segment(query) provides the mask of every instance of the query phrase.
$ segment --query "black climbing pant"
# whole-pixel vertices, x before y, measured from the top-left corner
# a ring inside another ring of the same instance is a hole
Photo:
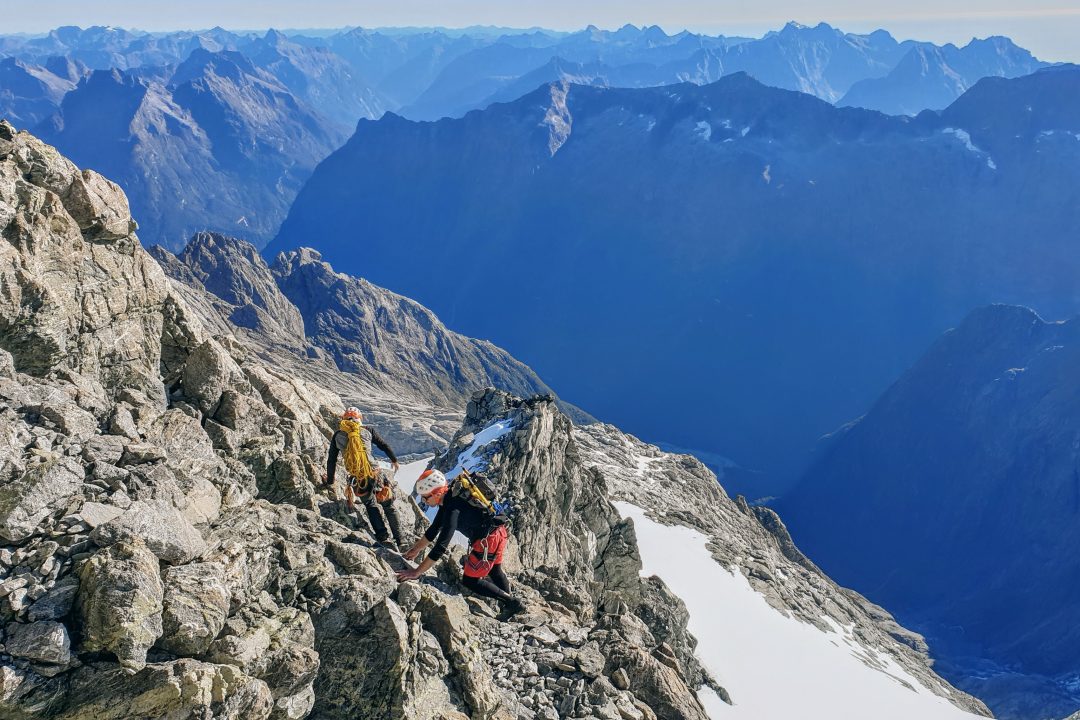
[[[374,493],[370,493],[360,498],[364,506],[371,526],[378,542],[388,541],[387,523],[395,542],[399,545],[403,543],[398,516],[392,498],[382,503],[376,502]],[[385,514],[386,522],[382,521]],[[380,514],[379,507],[383,508]]]
[[[503,601],[509,601],[514,599],[510,592],[510,583],[500,564],[493,566],[487,577],[482,578],[464,577],[461,584],[475,594]]]

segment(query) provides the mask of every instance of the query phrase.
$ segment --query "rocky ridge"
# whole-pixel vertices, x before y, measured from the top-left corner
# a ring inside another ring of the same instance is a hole
[[[358,405],[400,454],[430,453],[444,446],[460,425],[464,405],[476,388],[494,386],[522,396],[552,392],[531,369],[489,342],[468,338],[448,330],[434,314],[415,302],[363,280],[338,273],[314,251],[306,248],[280,254],[270,266],[249,242],[207,231],[196,234],[178,256],[158,246],[148,249],[172,280],[174,289],[213,332],[236,336],[268,363],[342,394],[349,404]],[[559,403],[576,421],[592,421],[591,417],[571,405]]]
[[[343,406],[337,395],[265,363],[233,336],[212,336],[138,242],[122,191],[93,171],[81,171],[44,143],[0,123],[0,210],[5,241],[0,250],[4,296],[0,306],[0,438],[4,446],[0,480],[0,715],[11,718],[280,718],[321,717],[412,718],[705,718],[691,686],[706,679],[700,669],[673,660],[688,653],[665,623],[651,627],[632,612],[649,590],[676,608],[679,601],[639,578],[632,530],[603,499],[602,486],[587,483],[570,441],[571,422],[549,402],[518,403],[518,431],[509,437],[498,462],[507,474],[530,482],[545,508],[527,508],[519,532],[551,543],[525,543],[530,573],[517,573],[534,608],[523,625],[498,625],[446,583],[459,570],[460,551],[443,562],[433,581],[397,586],[390,557],[376,551],[368,531],[315,487],[331,424]],[[493,402],[512,402],[491,390],[469,406],[475,422]],[[399,498],[410,533],[419,517],[404,498]],[[509,673],[527,661],[536,665],[536,674]]]
[[[779,515],[765,506],[752,506],[741,496],[729,498],[711,471],[693,456],[666,453],[606,424],[575,427],[574,438],[579,445],[587,466],[605,474],[610,498],[638,506],[659,523],[693,528],[711,539],[708,547],[714,560],[731,572],[740,574],[779,612],[831,633],[839,626],[862,647],[887,655],[925,687],[971,713],[991,715],[981,701],[952,687],[933,671],[927,644],[920,635],[899,625],[890,613],[854,591],[837,585],[797,548]],[[862,660],[871,667],[884,668],[869,652]]]

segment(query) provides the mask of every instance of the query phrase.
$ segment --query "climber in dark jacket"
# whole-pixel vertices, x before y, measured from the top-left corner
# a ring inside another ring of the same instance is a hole
[[[354,499],[358,498],[364,506],[378,543],[401,550],[403,545],[399,520],[393,502],[393,486],[378,467],[371,450],[373,444],[387,455],[395,472],[400,468],[393,450],[374,430],[362,425],[362,415],[356,407],[349,407],[344,413],[338,430],[334,434],[330,445],[324,482],[328,484],[334,481],[339,454],[343,454],[346,467],[349,474],[345,489],[346,501],[350,510],[355,511]],[[387,531],[387,523],[393,536],[392,544]],[[379,506],[387,519],[384,524]]]
[[[493,524],[494,514],[490,511],[476,506],[463,497],[450,493],[446,477],[437,470],[427,470],[418,478],[415,491],[428,505],[439,506],[435,519],[425,533],[403,556],[407,560],[413,560],[433,541],[435,546],[416,569],[397,572],[399,582],[416,579],[422,575],[444,556],[455,533],[459,531],[468,538],[470,549],[465,561],[462,584],[476,594],[498,600],[503,605],[503,618],[524,610],[524,604],[510,593],[510,583],[502,568],[503,555],[508,539],[506,524]]]

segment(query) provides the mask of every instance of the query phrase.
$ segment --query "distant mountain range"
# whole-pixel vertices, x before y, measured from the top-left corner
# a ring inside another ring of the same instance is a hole
[[[710,84],[631,90],[552,84],[515,101],[449,121],[418,124],[393,115],[361,123],[352,139],[320,165],[297,199],[268,253],[311,242],[340,270],[357,272],[420,301],[469,334],[492,338],[536,369],[568,399],[645,437],[723,455],[749,469],[769,471],[773,481],[737,489],[759,494],[780,490],[797,475],[816,438],[859,414],[935,337],[975,306],[993,301],[1027,303],[1059,316],[1080,308],[1075,289],[1080,198],[1080,68],[1063,66],[1013,80],[985,79],[945,111],[911,119],[834,106],[804,94],[767,87],[741,74]]]
[[[113,176],[126,189],[143,234],[156,243],[177,249],[200,229],[231,230],[251,238],[271,238],[298,189],[319,160],[341,143],[341,131],[301,103],[279,80],[254,65],[247,57],[233,51],[212,52],[200,49],[169,73],[167,79],[141,77],[133,71],[96,70],[65,96],[58,112],[39,126],[38,133],[67,152],[80,163]]]
[[[791,23],[759,39],[713,37],[684,32],[670,36],[657,27],[639,28],[628,25],[613,33],[593,28],[545,42],[510,42],[508,38],[473,50],[449,62],[424,93],[399,113],[413,119],[435,119],[447,115],[456,117],[494,102],[513,99],[535,88],[538,81],[561,81],[622,87],[647,87],[688,81],[703,84],[736,72],[746,72],[766,85],[808,93],[830,102],[879,110],[893,114],[915,114],[924,109],[941,109],[985,76],[1017,77],[1046,66],[1004,37],[974,42],[962,48],[910,41],[898,42],[884,30],[865,35],[847,34],[824,23],[811,27]],[[585,73],[583,68],[603,68]]]
[[[885,77],[862,79],[854,83],[839,101],[837,105],[869,108],[896,115],[915,115],[926,109],[937,110],[944,109],[983,77],[1017,77],[1031,73],[1047,64],[1035,59],[1030,52],[1018,47],[1007,38],[994,37],[983,40],[973,40],[961,49],[950,43],[941,47],[926,43],[914,44]]]
[[[1080,707],[1073,679],[1080,670],[1080,490],[1080,321],[1047,323],[1025,307],[994,306],[976,311],[945,335],[877,401],[865,416],[835,433],[799,486],[779,503],[796,541],[836,578],[886,606],[925,632],[939,660],[938,669],[960,686],[986,700],[998,718],[1062,718]]]
[[[274,235],[300,184],[319,161],[349,137],[359,119],[375,119],[390,110],[415,119],[435,119],[518,99],[549,81],[606,87],[648,87],[681,83],[706,84],[741,70],[770,85],[808,93],[832,102],[912,115],[925,108],[941,108],[985,75],[1015,77],[1045,65],[1003,37],[974,42],[963,48],[895,40],[885,31],[853,36],[824,24],[809,28],[792,23],[759,39],[665,32],[657,27],[626,26],[609,32],[591,26],[575,34],[544,31],[376,31],[360,28],[316,34],[235,33],[218,28],[200,32],[145,33],[109,27],[61,27],[41,37],[0,36],[0,115],[43,136],[70,156],[119,180],[128,193],[145,241],[177,249],[196,231],[205,229],[241,236],[261,247]],[[105,129],[114,143],[82,143]]]

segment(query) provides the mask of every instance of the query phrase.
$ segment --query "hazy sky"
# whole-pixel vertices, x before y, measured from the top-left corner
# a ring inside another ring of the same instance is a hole
[[[716,33],[758,36],[791,20],[811,25],[823,20],[850,32],[863,32],[883,27],[901,39],[910,38],[962,44],[974,37],[1006,34],[1044,60],[1080,60],[1080,0],[1031,0],[1030,8],[1012,0],[825,0],[809,3],[804,0],[563,0],[264,0],[255,3],[232,0],[183,0],[174,3],[157,0],[46,0],[20,3],[18,13],[3,13],[0,32],[40,32],[59,25],[113,25],[150,30],[199,29],[218,25],[232,29],[339,27],[351,24],[370,27],[411,25],[461,27],[477,24],[523,27],[534,26],[571,30],[591,24],[612,29],[626,23],[657,24],[672,33],[684,29]]]

